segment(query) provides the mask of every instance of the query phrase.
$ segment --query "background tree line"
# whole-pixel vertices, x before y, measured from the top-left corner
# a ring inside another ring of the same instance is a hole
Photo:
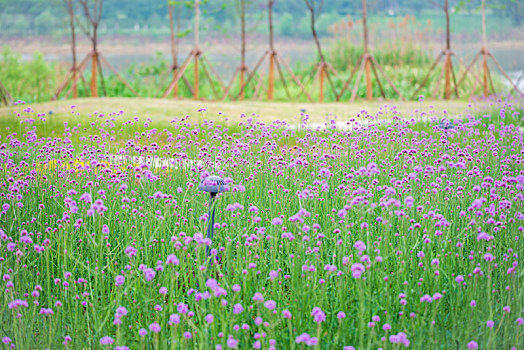
[[[59,37],[67,34],[66,9],[62,0],[0,0],[0,37],[38,35],[54,35]],[[104,0],[100,33],[121,35],[142,34],[157,36],[164,36],[169,34],[167,0]],[[308,13],[303,0],[277,0],[274,7],[276,34],[280,36],[310,37]],[[203,17],[202,30],[214,35],[227,35],[236,32],[238,24],[238,9],[234,0],[203,1],[202,10]],[[388,17],[413,15],[420,19],[437,19],[442,16],[441,12],[431,1],[407,0],[370,0],[368,4],[368,11],[375,16]],[[361,0],[330,0],[323,2],[322,11],[317,23],[319,36],[326,36],[330,34],[330,26],[349,15],[358,19],[361,12]],[[524,21],[524,2],[516,0],[492,0],[488,2],[490,16],[496,16],[498,21],[506,21],[506,25],[522,25]],[[258,0],[250,0],[247,13],[251,31],[265,32],[266,28],[265,22],[261,18],[265,13],[266,1]],[[179,8],[181,21],[182,35],[190,32],[193,18],[192,1],[173,1]],[[469,14],[477,12],[481,0],[472,0],[466,1],[450,0],[451,11],[460,14]],[[457,32],[466,31],[469,26],[461,26],[459,21],[455,26]]]

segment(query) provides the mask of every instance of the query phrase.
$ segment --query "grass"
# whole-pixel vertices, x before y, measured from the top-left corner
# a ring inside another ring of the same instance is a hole
[[[50,102],[31,104],[31,108],[48,114],[47,119],[58,123],[72,119],[70,105],[76,105],[75,112],[80,113],[81,119],[95,112],[107,114],[124,110],[125,116],[129,118],[133,116],[150,117],[156,122],[162,123],[168,122],[175,117],[182,117],[189,114],[193,118],[199,118],[199,114],[194,112],[201,108],[206,108],[205,117],[223,121],[227,118],[232,123],[236,123],[241,120],[242,115],[250,116],[257,115],[257,120],[265,122],[271,122],[278,119],[293,123],[300,123],[302,109],[308,115],[311,123],[324,123],[329,116],[336,116],[342,119],[355,117],[364,110],[373,115],[380,111],[386,111],[385,105],[391,107],[396,105],[399,114],[409,116],[421,108],[421,103],[413,101],[364,101],[333,103],[274,102],[263,102],[251,101],[229,102],[182,100],[143,98],[82,98],[74,100],[63,100]],[[434,100],[425,102],[426,106],[433,106],[436,112],[440,113],[445,109],[449,115],[463,114],[466,110],[477,111],[488,109],[494,100],[471,102],[460,100]],[[0,118],[4,123],[12,117],[14,107],[0,107]]]

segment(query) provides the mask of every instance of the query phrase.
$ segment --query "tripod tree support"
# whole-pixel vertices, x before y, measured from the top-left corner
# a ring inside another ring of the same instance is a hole
[[[11,96],[6,88],[0,80],[0,105],[3,104],[8,105],[13,104],[13,101]]]
[[[448,100],[451,96],[451,85],[453,82],[453,89],[456,97],[459,97],[458,90],[458,85],[456,79],[455,73],[453,67],[452,56],[455,55],[450,46],[451,41],[450,36],[450,26],[449,9],[448,0],[444,0],[444,4],[445,5],[441,6],[445,14],[446,20],[446,48],[439,54],[429,70],[423,81],[412,95],[412,99],[414,99],[427,82],[433,71],[436,67],[442,57],[444,57],[444,83],[445,81],[444,90],[444,98]]]
[[[324,56],[316,30],[316,15],[320,10],[322,4],[322,0],[318,0],[318,6],[316,0],[304,0],[305,3],[310,13],[310,17],[311,19],[310,24],[313,37],[315,43],[317,48],[317,52],[319,56],[320,60],[317,66],[317,76],[319,80],[319,102],[323,102],[324,98],[324,81],[326,77],[329,83],[332,93],[337,96],[336,88],[329,72],[327,69],[327,63]]]
[[[207,64],[199,45],[199,23],[200,15],[199,0],[195,0],[194,4],[195,10],[194,37],[194,47],[180,67],[176,67],[173,71],[173,78],[161,97],[166,98],[178,85],[179,80],[183,79],[189,89],[192,93],[194,99],[199,99],[199,79],[200,67],[201,65],[205,77],[211,85],[214,96],[218,99],[220,95],[216,90],[211,76],[208,70],[209,67],[215,76],[215,78],[223,89],[223,84],[216,73],[209,64]],[[192,89],[190,84],[184,76],[184,74],[191,61],[193,61],[194,79]]]
[[[403,100],[405,99],[401,92],[396,87],[369,50],[369,40],[367,22],[367,5],[366,0],[362,0],[362,16],[363,30],[364,52],[360,57],[350,73],[349,77],[345,82],[341,90],[337,96],[337,101],[339,101],[344,93],[348,88],[358,70],[358,72],[351,96],[350,101],[353,102],[356,97],[362,74],[365,73],[366,89],[366,100],[373,100],[373,88],[371,76],[371,73],[373,73],[382,97],[385,98],[385,94],[381,80],[378,73],[380,73],[399,97]]]
[[[178,32],[180,27],[180,11],[176,11],[176,28],[174,22],[174,9],[175,5],[170,2],[172,1],[167,0],[168,11],[170,28],[170,43],[172,59],[173,63],[172,64],[172,68],[173,80],[176,76],[176,72],[178,68],[178,44],[176,38]],[[177,98],[178,94],[178,83],[173,88],[173,97]]]
[[[81,6],[89,27],[87,27],[80,22],[79,23],[81,27],[92,43],[91,62],[91,80],[90,84],[91,94],[92,97],[98,97],[97,77],[98,73],[98,69],[100,69],[100,74],[102,78],[101,82],[103,90],[105,90],[101,68],[98,67],[100,62],[98,57],[99,53],[97,48],[98,44],[98,29],[102,14],[103,0],[92,0],[93,5],[91,9],[89,5],[89,0],[78,0]]]

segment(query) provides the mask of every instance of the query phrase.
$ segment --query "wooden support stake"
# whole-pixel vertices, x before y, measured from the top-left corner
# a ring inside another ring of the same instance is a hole
[[[478,52],[466,68],[462,76],[459,80],[458,85],[460,86],[475,63],[480,55],[480,52]]]
[[[493,61],[498,69],[505,78],[510,82],[514,89],[516,91],[520,94],[522,94],[522,93],[518,88],[513,81],[507,74],[495,58],[491,53],[488,53],[489,56]]]
[[[343,93],[345,92],[362,62],[363,55],[361,56],[360,56],[352,70],[349,77],[345,82],[340,92],[337,96],[337,101],[339,101]]]
[[[117,71],[109,62],[104,56],[100,54],[102,61],[115,75],[136,97],[139,97],[139,95],[131,86]]]
[[[269,67],[268,86],[268,101],[272,101],[274,97],[274,77],[275,53],[274,51],[270,53],[269,60]]]
[[[231,98],[232,98],[229,94],[229,92],[232,86],[233,85],[237,75],[239,72],[239,67],[237,67],[234,72],[229,84],[228,85],[224,91],[223,93],[222,100],[223,102],[228,96]]]
[[[190,82],[186,76],[182,74],[181,78],[185,85],[188,90],[189,90],[191,96],[192,95],[194,94],[193,89]]]
[[[202,69],[211,87],[213,94],[217,100],[218,99],[220,98],[213,81],[211,76],[206,66],[206,63],[205,65],[203,60],[201,63]]]
[[[495,91],[493,83],[489,69],[489,66],[488,69],[487,74],[489,82],[491,88],[492,94],[495,94]]]
[[[319,66],[319,102],[323,102],[324,98],[324,80],[325,70],[325,66],[322,62]]]
[[[484,96],[487,97],[488,95],[488,74],[487,55],[485,54],[483,54],[483,88]]]
[[[442,79],[444,75],[445,69],[443,69],[445,68],[441,69],[438,75],[435,86],[433,92],[433,96],[438,96],[438,94],[440,90],[440,86]]]
[[[194,90],[193,95],[193,99],[197,100],[199,95],[199,64],[198,53],[194,55],[194,85],[193,83]]]
[[[76,68],[76,72],[73,70],[59,86],[55,92],[54,96],[53,96],[52,100],[56,100],[58,97],[67,86],[69,83],[73,78],[73,73],[76,73],[78,80],[78,75],[82,75],[81,74],[87,65],[88,62],[91,57],[91,54],[89,53]]]
[[[262,57],[258,61],[250,75],[249,75],[247,80],[245,84],[241,86],[240,92],[237,94],[235,98],[237,99],[244,90],[246,86],[250,83],[253,78],[255,74],[258,70],[260,66],[269,52],[267,50]]]
[[[313,101],[310,94],[307,92],[304,86],[300,81],[295,75],[291,69],[283,59],[282,61],[278,55],[277,58],[277,59],[279,63],[283,65],[297,85],[301,88],[302,91],[307,97],[310,102],[314,102]]]
[[[441,58],[444,54],[444,52],[441,52],[437,57],[436,59],[430,68],[422,83],[420,85],[416,90],[412,96],[411,98],[413,99],[423,87],[424,87],[428,80],[433,70],[434,70]]]
[[[13,102],[12,98],[7,89],[0,80],[0,96],[6,105],[13,104]]]
[[[445,71],[445,90],[444,97],[445,99],[449,99],[451,94],[450,85],[451,87],[451,56],[449,52],[450,51],[447,51],[445,57],[444,67]]]
[[[451,59],[450,60],[450,67],[453,83],[455,95],[458,99],[459,97],[457,82],[456,77],[453,67],[453,65]]]
[[[401,100],[405,100],[405,98],[401,92],[396,87],[388,76],[383,70],[381,66],[375,59],[372,55],[371,58],[373,63],[373,67],[376,66],[381,74],[386,80],[388,83],[401,99]],[[380,81],[379,84],[380,86]]]
[[[253,98],[256,100],[258,100],[261,89],[264,82],[264,75],[262,71],[260,74],[260,78],[258,83],[255,89]]]
[[[189,63],[193,57],[194,55],[194,51],[192,51],[188,56],[176,73],[176,77],[175,77],[167,88],[162,97],[165,98],[172,92],[172,90],[184,73]]]
[[[276,63],[275,61],[279,75],[280,79],[284,87],[286,94],[289,99],[291,99],[291,96],[285,79],[279,62],[277,59]]]
[[[379,87],[379,89],[383,98],[387,97],[386,96],[379,78],[374,64],[374,62],[371,58],[369,59],[371,66],[372,70],[376,80]]]
[[[204,55],[201,55],[200,58],[203,64],[205,64],[208,69],[209,69],[211,73],[214,77],[216,82],[218,82],[220,86],[220,89],[223,91],[225,87],[224,84],[222,80],[216,71],[213,67],[208,61]]]
[[[357,76],[354,88],[353,89],[350,101],[353,102],[354,102],[355,99],[357,94],[360,81],[363,72],[364,66],[364,60],[362,60],[360,66]]]
[[[366,89],[366,98],[368,101],[373,99],[372,86],[370,70],[371,62],[369,58],[369,55],[366,55],[365,59],[364,57],[365,63],[365,69]]]

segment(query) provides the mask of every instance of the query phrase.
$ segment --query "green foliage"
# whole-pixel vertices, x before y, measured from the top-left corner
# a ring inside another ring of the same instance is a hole
[[[0,55],[0,79],[12,96],[16,99],[20,99],[29,102],[33,102],[50,100],[57,85],[60,77],[64,75],[64,71],[54,64],[46,61],[41,53],[35,52],[30,60],[23,60],[21,55],[12,51],[9,47],[5,47]]]
[[[419,45],[412,43],[402,43],[398,40],[397,42],[385,43],[372,50],[372,53],[377,61],[382,65],[391,66],[400,66],[404,65],[411,66],[424,66],[430,64],[432,59],[427,50],[425,50]],[[364,53],[364,49],[362,45],[354,45],[349,41],[340,39],[335,41],[329,53],[329,60],[336,70],[346,70],[348,66],[354,65]]]

